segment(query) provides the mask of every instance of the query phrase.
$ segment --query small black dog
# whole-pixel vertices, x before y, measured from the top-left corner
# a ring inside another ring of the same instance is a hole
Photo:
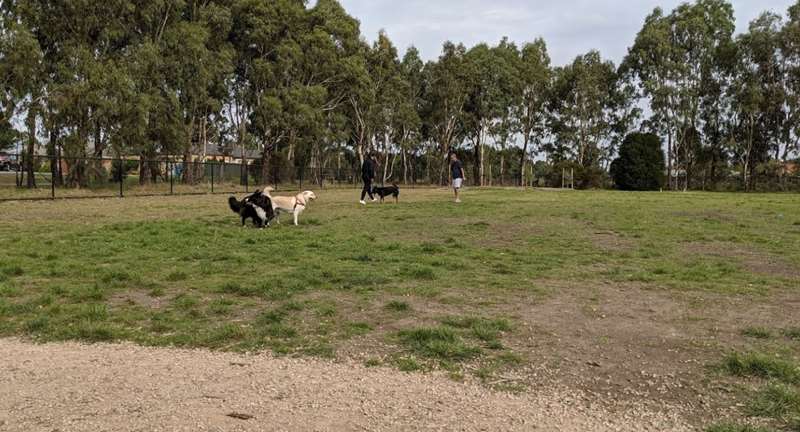
[[[380,196],[381,203],[384,203],[384,198],[391,195],[395,198],[396,204],[399,200],[400,189],[397,185],[393,183],[392,186],[382,187],[373,186],[372,193]]]
[[[229,199],[229,206],[233,212],[240,215],[243,227],[246,223],[247,219],[252,219],[255,226],[259,228],[263,228],[268,227],[271,221],[275,216],[271,200],[268,196],[263,194],[261,190],[257,190],[256,192],[239,201],[232,195]]]

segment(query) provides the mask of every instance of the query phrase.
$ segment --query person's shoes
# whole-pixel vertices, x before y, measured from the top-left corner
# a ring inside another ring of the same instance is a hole
[[[460,199],[456,199],[455,202],[456,203],[461,203],[461,200]]]
[[[376,202],[379,201],[375,198],[372,198],[371,200],[372,202]]]
[[[360,203],[362,205],[366,205],[366,202],[363,200],[361,200]]]

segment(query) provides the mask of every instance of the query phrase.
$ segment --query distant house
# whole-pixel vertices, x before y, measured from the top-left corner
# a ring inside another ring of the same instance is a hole
[[[204,162],[220,162],[236,164],[241,164],[243,160],[252,160],[260,158],[261,156],[260,152],[256,150],[246,150],[244,151],[240,148],[228,148],[210,143],[206,145],[205,151],[201,158]]]
[[[780,175],[791,176],[800,175],[800,161],[788,161],[783,163],[780,169]]]

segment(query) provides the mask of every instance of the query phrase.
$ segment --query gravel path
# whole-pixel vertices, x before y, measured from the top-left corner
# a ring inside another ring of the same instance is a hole
[[[493,392],[479,385],[457,383],[436,374],[408,374],[385,368],[366,368],[356,364],[303,359],[275,358],[269,355],[247,355],[202,351],[148,348],[131,345],[34,344],[16,339],[0,339],[0,431],[285,431],[416,430],[499,431],[691,431],[679,418],[635,408],[622,412],[609,412],[591,404],[579,394],[561,389],[532,389],[522,396]],[[229,417],[234,413],[253,417],[247,420]]]

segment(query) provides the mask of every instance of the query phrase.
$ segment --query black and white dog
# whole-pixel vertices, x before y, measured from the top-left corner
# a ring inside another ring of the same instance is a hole
[[[229,206],[233,212],[239,214],[242,222],[243,227],[246,223],[247,219],[252,219],[255,226],[262,229],[269,226],[270,222],[274,219],[275,215],[272,205],[271,199],[260,190],[259,190],[240,201],[233,196],[229,197]]]
[[[393,183],[392,186],[380,187],[373,186],[372,191],[373,194],[377,194],[380,198],[380,202],[383,203],[385,198],[389,196],[393,196],[396,203],[398,202],[400,191],[399,187]]]

